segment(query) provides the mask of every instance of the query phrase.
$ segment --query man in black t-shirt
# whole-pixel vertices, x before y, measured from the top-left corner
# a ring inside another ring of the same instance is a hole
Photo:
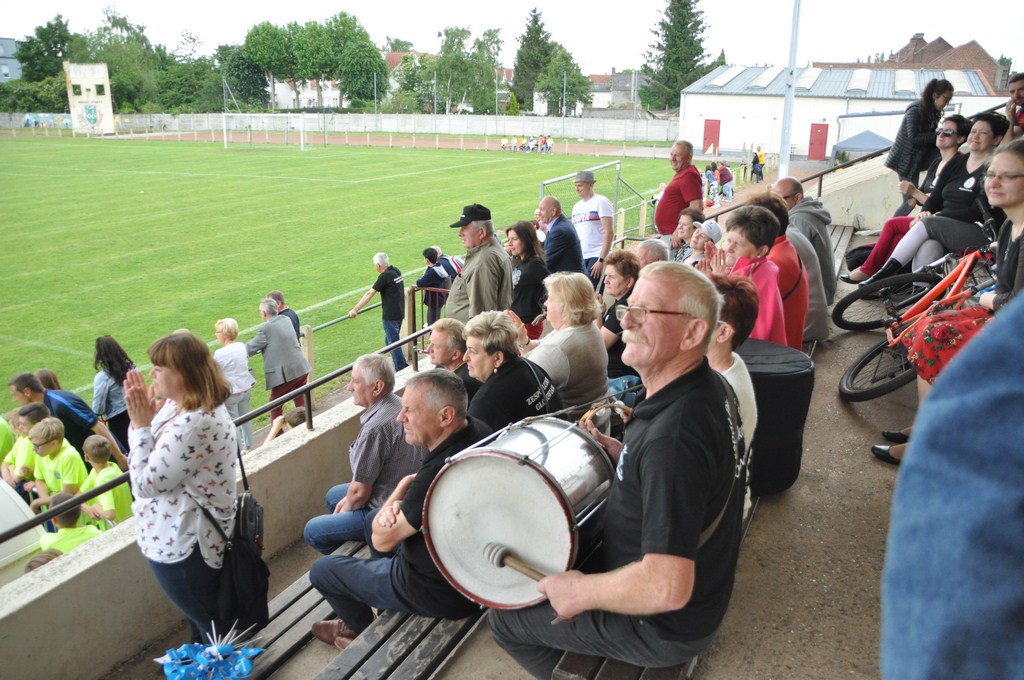
[[[576,570],[549,575],[536,585],[549,601],[522,610],[490,612],[489,621],[496,641],[535,677],[550,677],[563,651],[605,656],[641,666],[663,667],[685,662],[710,645],[725,614],[732,590],[740,536],[743,480],[736,452],[742,450],[742,430],[730,416],[725,381],[711,370],[705,356],[710,332],[717,324],[721,298],[709,280],[695,268],[672,262],[651,264],[642,271],[623,316],[624,362],[638,370],[649,396],[633,411],[622,444],[588,428],[618,465],[605,511],[602,573],[584,574]],[[548,626],[553,616],[569,623]]]
[[[399,340],[401,324],[405,313],[404,282],[401,272],[390,264],[388,254],[382,252],[374,254],[373,265],[379,276],[374,284],[348,313],[348,318],[354,318],[376,293],[381,293],[382,320],[385,336],[385,344],[389,345]],[[403,352],[399,347],[390,351],[396,373],[407,367],[408,363]]]
[[[415,374],[406,384],[398,421],[404,425],[406,442],[427,448],[428,452],[419,472],[403,479],[372,521],[372,544],[381,553],[395,553],[390,557],[365,558],[330,556],[319,559],[311,568],[310,581],[332,606],[337,619],[313,623],[314,637],[343,649],[374,620],[373,608],[394,610],[441,618],[463,618],[477,610],[478,606],[463,596],[448,583],[430,557],[422,531],[423,507],[426,494],[432,482],[449,457],[471,446],[492,432],[486,425],[467,416],[467,398],[462,381],[452,372],[440,368]]]

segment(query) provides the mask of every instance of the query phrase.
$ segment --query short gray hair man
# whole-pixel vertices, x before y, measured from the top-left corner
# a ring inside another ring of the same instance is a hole
[[[669,260],[669,247],[662,239],[650,238],[640,243],[637,247],[637,254],[640,260],[641,265],[641,269],[654,262],[665,261]]]

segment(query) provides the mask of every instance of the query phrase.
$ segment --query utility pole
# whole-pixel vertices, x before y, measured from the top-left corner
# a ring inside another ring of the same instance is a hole
[[[791,126],[793,113],[795,93],[795,67],[799,26],[800,0],[793,0],[793,10],[789,59],[787,70],[786,87],[784,101],[784,106],[780,155],[778,174],[780,178],[789,175],[791,136]]]

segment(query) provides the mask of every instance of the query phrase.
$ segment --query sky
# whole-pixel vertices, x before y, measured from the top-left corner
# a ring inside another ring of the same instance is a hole
[[[250,27],[265,20],[281,26],[292,21],[324,20],[341,10],[356,16],[378,46],[389,36],[411,41],[417,51],[437,53],[441,44],[438,33],[448,26],[468,27],[476,37],[488,28],[501,28],[503,66],[511,67],[531,9],[539,6],[546,30],[573,54],[585,75],[640,67],[667,0],[638,0],[606,6],[614,11],[597,11],[597,3],[539,3],[535,0],[413,2],[408,0],[353,2],[349,0],[304,0],[300,2],[240,3],[221,0],[59,0],[35,0],[31,2],[8,2],[0,24],[0,36],[20,39],[61,13],[74,33],[93,30],[103,22],[103,8],[111,6],[134,23],[145,25],[148,39],[173,51],[185,30],[199,37],[204,53],[211,53],[220,44],[241,44]],[[945,9],[965,8],[945,0],[926,4],[889,0],[859,0],[842,4],[833,0],[804,0],[801,4],[796,66],[806,66],[811,61],[866,61],[871,54],[898,50],[920,31],[928,41],[941,36],[954,47],[976,39],[993,57],[1010,56],[1017,70],[1024,68],[1024,41],[1017,21],[969,21],[966,13],[959,20]],[[698,0],[697,6],[705,13],[705,49],[712,59],[724,48],[728,63],[743,66],[788,64],[793,7],[792,0]]]

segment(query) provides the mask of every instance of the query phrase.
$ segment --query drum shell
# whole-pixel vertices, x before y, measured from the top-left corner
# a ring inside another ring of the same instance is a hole
[[[452,457],[438,474],[426,496],[422,523],[429,552],[445,578],[458,590],[474,601],[492,608],[521,608],[544,600],[531,580],[509,568],[498,568],[484,555],[487,544],[497,544],[545,574],[570,570],[580,550],[580,521],[598,513],[610,489],[615,469],[603,449],[583,429],[552,417],[514,426],[487,445],[473,448]]]

